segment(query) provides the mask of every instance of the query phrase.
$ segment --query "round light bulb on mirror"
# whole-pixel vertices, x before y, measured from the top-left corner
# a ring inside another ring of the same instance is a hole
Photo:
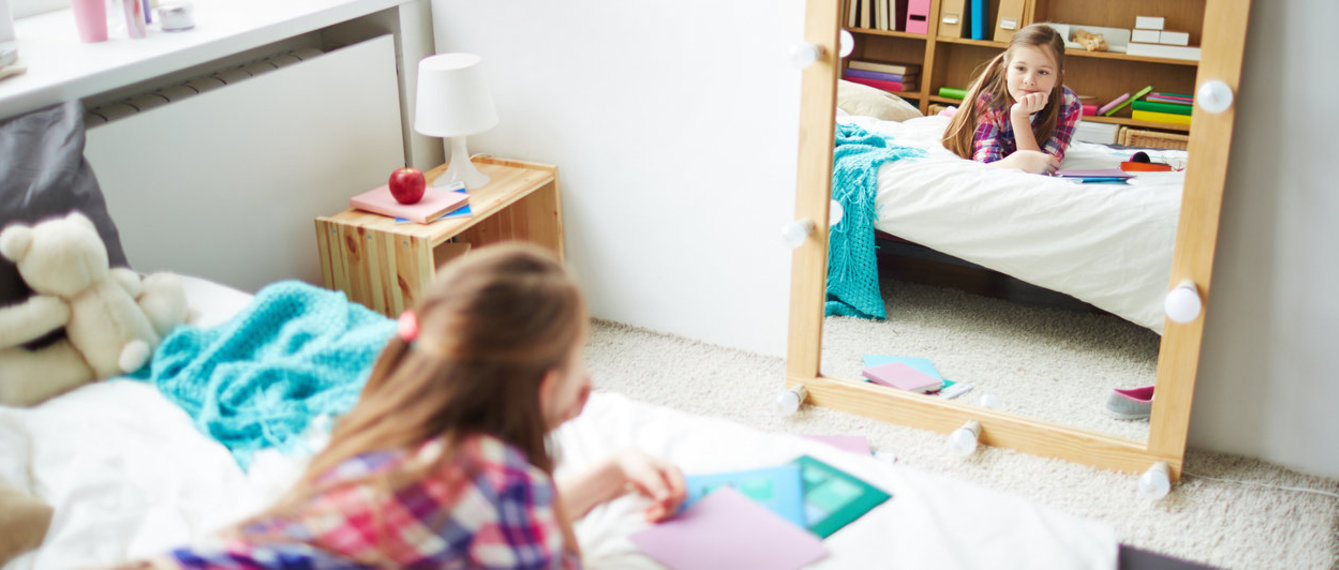
[[[855,45],[855,40],[853,34],[849,31],[845,29],[841,29],[839,36],[839,53],[841,58],[847,58],[853,52]]]
[[[981,428],[979,422],[972,420],[950,433],[948,440],[948,446],[953,453],[961,457],[965,457],[969,456],[977,450]]]
[[[804,69],[809,67],[815,63],[822,57],[823,51],[822,46],[813,43],[803,42],[792,47],[789,56],[791,64],[798,69]]]
[[[815,223],[809,217],[804,219],[793,221],[782,226],[780,234],[783,244],[792,249],[799,248],[815,229]]]
[[[1157,462],[1147,471],[1141,475],[1138,481],[1138,491],[1141,496],[1147,499],[1156,501],[1166,496],[1170,490],[1170,469],[1166,462]]]
[[[774,406],[777,412],[783,416],[790,416],[796,413],[807,397],[807,389],[803,386],[795,386],[795,387],[779,392],[774,399]]]
[[[990,393],[986,393],[981,395],[978,401],[978,405],[990,409],[998,409],[1000,405],[1000,401],[998,397]]]
[[[1200,314],[1202,307],[1202,301],[1195,283],[1191,280],[1187,279],[1182,281],[1167,294],[1164,300],[1164,309],[1167,316],[1172,321],[1183,324],[1194,321]]]
[[[1218,114],[1224,112],[1230,108],[1234,99],[1233,91],[1226,83],[1220,80],[1208,80],[1198,88],[1194,100],[1202,109],[1212,114]]]
[[[829,220],[829,227],[835,227],[841,222],[844,216],[844,207],[836,200],[834,199],[830,201]]]

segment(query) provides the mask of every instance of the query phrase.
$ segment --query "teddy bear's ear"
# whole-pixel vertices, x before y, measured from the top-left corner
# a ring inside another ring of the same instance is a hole
[[[97,230],[95,226],[91,220],[78,210],[73,210],[65,217],[69,220],[79,222],[96,232]]]
[[[32,242],[33,233],[32,228],[22,225],[13,225],[0,232],[0,254],[6,258],[17,263],[25,257]]]

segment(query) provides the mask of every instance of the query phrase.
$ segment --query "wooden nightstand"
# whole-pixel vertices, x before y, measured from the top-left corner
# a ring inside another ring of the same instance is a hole
[[[386,216],[350,209],[333,216],[317,218],[315,222],[323,280],[327,288],[344,291],[348,297],[386,315],[394,317],[417,302],[441,264],[475,246],[514,239],[534,242],[554,250],[561,259],[564,254],[560,199],[555,166],[481,157],[473,160],[476,166],[491,178],[489,184],[469,192],[472,215],[438,221],[430,224],[398,223]],[[446,169],[445,164],[424,174],[430,183]]]

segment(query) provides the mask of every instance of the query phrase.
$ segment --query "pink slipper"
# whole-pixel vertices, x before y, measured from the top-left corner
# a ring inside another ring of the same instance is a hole
[[[1151,404],[1154,393],[1154,386],[1149,386],[1127,389],[1114,389],[1109,396],[1106,407],[1107,414],[1120,420],[1147,420],[1151,412]]]

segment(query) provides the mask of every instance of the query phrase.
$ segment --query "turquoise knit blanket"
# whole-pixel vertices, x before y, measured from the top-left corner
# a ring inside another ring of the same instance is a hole
[[[891,145],[887,139],[853,124],[839,123],[837,127],[832,186],[833,198],[840,203],[844,211],[842,221],[830,229],[828,262],[826,315],[853,316],[880,320],[886,318],[884,302],[880,294],[874,239],[874,223],[876,219],[877,172],[880,166],[888,161],[925,156],[923,149]]]
[[[158,346],[149,366],[137,373],[137,378],[153,383],[166,397],[185,410],[193,419],[198,429],[228,447],[238,464],[246,470],[255,451],[269,447],[289,450],[312,419],[321,414],[337,415],[349,410],[356,402],[374,361],[396,329],[395,322],[345,298],[344,294],[293,281],[283,281],[264,287],[247,307],[224,324],[205,329],[186,326],[178,327]]]

